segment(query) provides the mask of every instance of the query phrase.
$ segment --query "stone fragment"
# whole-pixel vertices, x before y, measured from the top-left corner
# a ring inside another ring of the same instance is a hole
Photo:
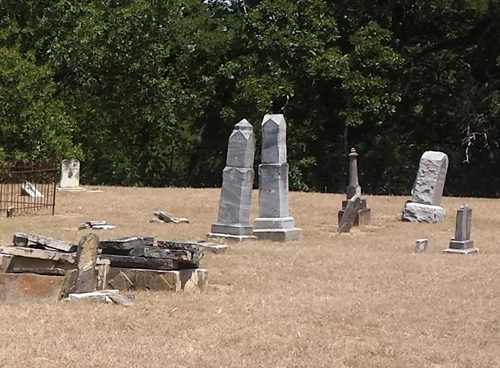
[[[416,240],[415,253],[423,253],[426,249],[428,243],[428,239],[418,239]]]
[[[286,123],[283,115],[265,115],[262,122],[262,142],[261,163],[259,166],[259,217],[255,219],[254,226],[254,234],[260,239],[264,239],[276,241],[281,241],[300,240],[302,233],[302,229],[295,227],[293,217],[289,216],[288,197],[289,186],[288,183],[288,170],[286,146]]]
[[[222,185],[220,202],[217,222],[212,225],[209,237],[225,238],[233,240],[254,240],[253,229],[249,221],[250,209],[254,175],[253,165],[255,150],[255,139],[252,126],[245,120],[241,120],[234,128],[229,138],[226,165],[223,171],[222,178]]]
[[[472,209],[468,205],[464,204],[457,211],[456,221],[455,236],[450,242],[448,248],[443,251],[446,253],[455,253],[466,254],[475,253],[479,251],[479,249],[474,247],[474,241],[470,239],[471,227]]]

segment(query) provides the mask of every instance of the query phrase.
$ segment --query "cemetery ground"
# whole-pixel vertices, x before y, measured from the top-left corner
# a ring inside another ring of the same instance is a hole
[[[498,199],[442,198],[447,214],[444,222],[437,224],[402,223],[400,217],[406,197],[388,196],[365,196],[372,211],[372,226],[352,229],[350,234],[336,234],[337,212],[345,195],[290,192],[290,212],[304,232],[302,240],[285,244],[260,241],[235,244],[224,254],[206,254],[199,265],[209,271],[209,287],[207,293],[195,294],[137,291],[134,307],[103,304],[59,302],[55,304],[21,303],[0,304],[0,367],[268,367],[500,367],[500,259]],[[11,219],[0,217],[0,244],[8,244],[16,231],[33,232],[75,242],[87,231],[76,231],[80,222],[103,219],[115,225],[116,229],[96,232],[101,239],[130,235],[153,235],[161,239],[202,239],[217,217],[220,189],[134,188],[99,187],[103,192],[57,193],[56,216],[19,214]],[[472,206],[472,237],[481,253],[473,255],[442,255],[454,233],[456,209],[464,202]],[[191,220],[190,224],[149,223],[154,211],[160,209]],[[430,240],[425,254],[414,254],[415,240],[424,237]],[[258,192],[254,190],[251,219],[256,217]]]

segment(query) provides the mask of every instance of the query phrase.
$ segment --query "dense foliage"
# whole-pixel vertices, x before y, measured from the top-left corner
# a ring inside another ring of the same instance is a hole
[[[0,0],[0,161],[52,161],[75,156],[81,159],[84,182],[129,185],[178,185],[211,186],[220,184],[228,135],[236,122],[247,117],[259,136],[262,116],[266,113],[284,113],[287,119],[290,182],[292,189],[342,191],[347,181],[347,150],[354,145],[360,154],[359,170],[364,191],[375,193],[405,193],[410,189],[421,152],[430,149],[447,151],[451,161],[447,187],[449,194],[498,195],[500,186],[500,151],[498,126],[500,115],[500,4],[498,0],[340,0],[335,2],[324,0],[122,0]]]

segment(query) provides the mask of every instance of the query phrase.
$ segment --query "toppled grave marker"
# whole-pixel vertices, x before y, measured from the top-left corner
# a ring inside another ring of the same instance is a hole
[[[92,221],[87,221],[83,223],[80,224],[78,228],[80,230],[86,229],[103,230],[114,229],[115,227],[114,225],[108,224],[107,225],[106,221],[101,220],[97,221],[96,220]]]
[[[33,248],[38,248],[51,250],[56,250],[64,252],[72,252],[76,251],[77,246],[64,241],[55,239],[50,237],[37,234],[33,234],[15,233],[14,235],[13,242],[14,246],[26,247]]]
[[[341,217],[338,229],[338,233],[349,233],[351,228],[352,227],[359,212],[362,208],[362,203],[361,199],[360,194],[356,194],[356,195],[349,199]]]
[[[39,198],[43,197],[43,195],[40,191],[36,189],[35,185],[27,181],[26,181],[21,184],[21,195],[29,196],[30,197],[35,198]]]
[[[164,211],[159,210],[154,212],[154,216],[157,216],[149,221],[151,222],[172,223],[178,224],[179,223],[189,223],[189,219],[185,218],[180,218],[173,215],[165,211]]]

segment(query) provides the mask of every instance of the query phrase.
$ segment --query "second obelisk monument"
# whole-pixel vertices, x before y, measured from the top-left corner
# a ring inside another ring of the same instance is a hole
[[[254,226],[254,234],[260,239],[264,239],[276,241],[288,241],[299,240],[302,234],[302,229],[295,227],[294,220],[289,214],[288,199],[288,171],[286,137],[286,123],[283,114],[269,114],[264,116],[261,129],[262,135],[261,163],[258,170],[259,176],[259,217],[255,219]]]

